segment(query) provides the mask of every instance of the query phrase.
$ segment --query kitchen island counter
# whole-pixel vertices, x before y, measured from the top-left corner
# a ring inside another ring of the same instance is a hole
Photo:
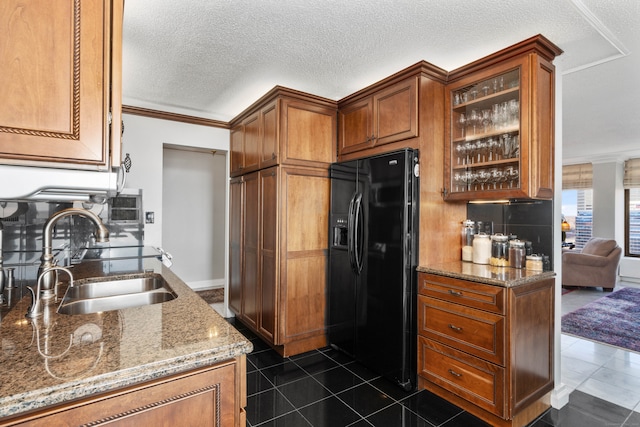
[[[47,305],[43,316],[33,319],[24,317],[32,299],[27,296],[17,303],[0,321],[0,339],[2,346],[0,353],[0,423],[15,416],[100,394],[194,370],[238,358],[252,350],[252,344],[173,273],[154,258],[135,260],[133,269],[116,269],[112,261],[90,261],[74,266],[72,270],[77,284],[83,278],[111,275],[116,270],[119,276],[144,272],[161,274],[177,296],[174,300],[163,303],[92,314],[64,315],[56,313],[58,303]],[[59,297],[63,296],[62,288]]]
[[[460,261],[451,262],[417,267],[417,271],[423,273],[427,273],[464,280],[504,287],[513,287],[539,281],[555,277],[555,272],[551,271],[535,271],[524,269],[519,269],[508,267],[497,267],[493,266]]]

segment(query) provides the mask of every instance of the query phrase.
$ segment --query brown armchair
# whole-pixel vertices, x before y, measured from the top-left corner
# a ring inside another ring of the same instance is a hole
[[[617,244],[615,240],[600,238],[591,238],[581,251],[569,250],[563,251],[562,256],[562,286],[596,287],[601,287],[606,291],[612,291],[616,283],[618,271],[618,267],[622,250]]]

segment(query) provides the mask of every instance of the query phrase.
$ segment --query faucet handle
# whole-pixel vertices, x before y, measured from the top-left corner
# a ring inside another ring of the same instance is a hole
[[[43,314],[41,306],[41,301],[39,296],[35,290],[31,287],[27,285],[27,288],[30,293],[32,300],[32,302],[27,311],[26,316],[28,318],[35,318],[40,316]]]

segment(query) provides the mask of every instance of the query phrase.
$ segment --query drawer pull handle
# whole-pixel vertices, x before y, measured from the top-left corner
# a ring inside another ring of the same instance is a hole
[[[456,326],[452,324],[448,324],[449,328],[457,332],[461,332],[463,328],[461,327]]]
[[[454,296],[458,296],[460,297],[464,294],[461,293],[463,292],[457,291],[451,289],[449,290],[449,294],[450,294]]]
[[[460,377],[462,377],[462,374],[460,373],[458,373],[451,369],[449,369],[448,372],[452,375],[459,378]]]

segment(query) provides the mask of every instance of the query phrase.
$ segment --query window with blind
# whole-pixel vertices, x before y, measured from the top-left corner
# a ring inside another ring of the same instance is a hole
[[[640,158],[636,159],[630,159],[625,162],[624,175],[625,201],[625,256],[632,257],[640,257]]]
[[[592,163],[563,166],[562,174],[563,178],[562,195],[562,213],[563,217],[570,225],[570,229],[563,233],[563,246],[569,246],[573,245],[578,249],[582,249],[588,240],[592,237],[593,219]]]

